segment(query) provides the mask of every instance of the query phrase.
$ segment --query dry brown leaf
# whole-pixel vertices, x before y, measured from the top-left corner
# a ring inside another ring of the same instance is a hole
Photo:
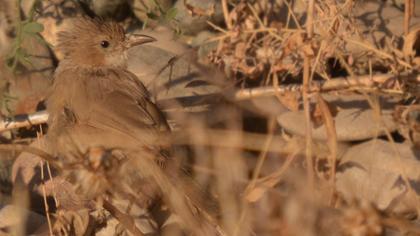
[[[300,48],[300,53],[305,56],[309,56],[312,57],[316,54],[315,53],[311,45],[309,44],[305,44],[301,47]]]
[[[236,44],[235,49],[235,57],[240,60],[245,58],[246,54],[246,52],[247,46],[245,42],[240,42]]]
[[[333,118],[334,117],[338,114],[338,108],[335,106],[327,102],[321,98],[323,100],[322,101],[318,99],[318,103],[315,106],[311,113],[311,119],[315,128],[325,124],[324,115],[324,111],[326,108]],[[326,106],[327,108],[322,107],[322,106]]]
[[[284,53],[285,55],[289,55],[291,53],[296,50],[303,45],[303,33],[299,32],[295,32],[297,33],[294,33],[288,38],[284,44],[285,45],[284,49]]]
[[[250,191],[247,193],[245,199],[250,202],[255,202],[259,200],[264,195],[267,190],[273,187],[278,183],[279,179],[277,178],[268,178],[267,180],[256,186]]]
[[[286,92],[282,94],[276,94],[276,96],[281,103],[283,105],[287,108],[292,111],[298,111],[299,109],[299,102],[300,94],[296,92]]]
[[[280,169],[273,173],[269,175],[258,180],[257,181],[256,185],[251,190],[247,191],[245,195],[245,199],[250,202],[255,202],[259,200],[265,193],[268,189],[272,188],[280,182],[281,178],[286,170],[287,170],[295,158],[298,152],[296,148],[295,152],[290,155],[285,162],[281,167]],[[290,141],[289,145],[293,146],[295,143]]]
[[[328,139],[328,146],[330,151],[330,155],[335,156],[337,152],[337,137],[334,118],[337,113],[337,112],[332,109],[333,107],[323,99],[321,95],[318,95],[318,106],[321,112],[321,115],[326,128],[326,131]]]
[[[199,8],[187,3],[187,0],[184,0],[184,4],[188,11],[193,17],[196,16],[212,16],[215,12],[215,4],[213,4],[207,9]]]
[[[66,211],[67,210],[62,210],[58,211],[57,217],[56,221],[53,226],[53,232],[57,235],[89,235],[89,214],[87,209],[80,209],[82,210],[74,211],[70,210]]]

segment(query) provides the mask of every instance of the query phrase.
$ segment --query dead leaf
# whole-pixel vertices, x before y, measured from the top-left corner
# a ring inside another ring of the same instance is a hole
[[[246,55],[246,52],[247,46],[245,42],[240,42],[236,44],[235,49],[235,57],[238,59],[244,59]]]
[[[315,106],[311,113],[311,119],[315,128],[316,128],[324,124],[325,124],[324,115],[323,113],[325,109],[328,109],[328,111],[334,119],[338,113],[338,108],[335,106],[327,102],[321,98],[322,100],[323,101],[318,100],[318,102]],[[325,106],[328,108],[322,107],[320,106]]]
[[[207,9],[199,8],[187,3],[187,0],[184,0],[184,4],[187,9],[192,16],[205,16],[209,17],[213,15],[215,11],[215,4],[213,4]]]
[[[295,151],[295,153],[292,153],[287,159],[280,169],[273,173],[269,175],[258,180],[257,181],[255,185],[252,189],[246,191],[245,198],[247,201],[251,202],[255,202],[259,200],[265,193],[268,189],[272,188],[279,183],[280,180],[284,173],[289,167],[297,155],[298,151]]]
[[[282,94],[276,94],[276,96],[281,103],[283,105],[288,109],[292,111],[298,111],[299,109],[299,102],[300,94],[297,92],[290,92],[288,91]]]

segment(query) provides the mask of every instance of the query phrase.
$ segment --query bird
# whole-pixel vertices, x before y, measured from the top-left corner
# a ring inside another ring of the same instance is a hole
[[[104,135],[101,139],[87,139],[78,143],[90,146],[100,145],[108,148],[132,146],[134,141],[137,146],[139,142],[146,146],[154,146],[158,140],[161,133],[170,131],[167,121],[157,106],[151,101],[149,93],[145,87],[135,75],[127,70],[127,50],[132,47],[155,41],[152,37],[138,34],[134,34],[129,37],[125,35],[123,28],[115,22],[105,22],[99,19],[91,19],[85,17],[75,19],[68,30],[59,32],[57,49],[63,53],[64,57],[60,62],[54,74],[54,81],[51,92],[47,101],[47,109],[50,115],[49,123],[49,133],[60,147],[60,139],[66,133],[76,135],[78,127],[87,128],[81,134],[85,135],[92,134],[99,138],[98,132]],[[67,149],[65,144],[57,149],[62,152]],[[126,137],[123,139],[117,139],[117,137]],[[86,149],[80,146],[81,150]]]
[[[87,192],[87,198],[121,189],[125,197],[134,196],[136,199],[140,195],[146,198],[145,203],[138,203],[147,207],[153,199],[161,197],[166,191],[169,203],[188,225],[197,220],[195,214],[186,201],[190,200],[194,202],[195,196],[186,196],[182,184],[176,187],[179,174],[177,161],[172,157],[172,148],[168,139],[170,128],[162,112],[152,100],[148,91],[141,81],[132,73],[127,70],[127,50],[133,47],[156,41],[153,37],[141,34],[126,35],[123,28],[117,23],[97,18],[81,17],[73,20],[69,27],[58,34],[57,48],[63,56],[54,74],[54,81],[46,101],[47,110],[49,114],[47,139],[52,153],[62,159],[65,164],[86,163],[80,156],[87,156],[91,168],[90,175],[97,176],[101,168],[106,170],[116,165],[125,167],[117,169],[116,176],[112,176],[112,170],[105,174],[105,178],[93,178],[90,182],[84,177],[75,178],[80,182],[86,181],[84,188]],[[106,150],[98,155],[97,149]],[[200,228],[199,222],[193,227]],[[99,159],[99,164],[95,163]]]

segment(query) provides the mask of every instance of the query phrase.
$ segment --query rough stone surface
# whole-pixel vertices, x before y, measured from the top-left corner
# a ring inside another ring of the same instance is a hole
[[[337,136],[337,141],[355,141],[368,139],[385,134],[384,126],[377,121],[375,113],[370,107],[364,96],[352,96],[346,95],[344,96],[332,96],[326,97],[326,100],[338,107],[339,111],[334,119],[335,121]],[[305,134],[305,120],[303,111],[299,111],[295,112],[288,112],[278,117],[279,124],[287,131],[293,134],[304,136]],[[382,118],[387,128],[391,132],[396,130],[396,125],[393,120],[391,107],[392,107],[393,102],[384,98],[382,104]],[[320,126],[312,129],[313,138],[319,140],[326,140],[327,138],[324,124]]]
[[[397,143],[393,144],[383,140],[377,139],[354,146],[347,151],[340,163],[337,169],[336,189],[349,202],[355,199],[368,201],[373,203],[380,209],[387,209],[397,213],[404,213],[408,214],[415,211],[416,207],[416,202],[411,200],[411,194],[416,194],[418,199],[418,194],[420,190],[419,180],[420,176],[420,151],[414,152],[409,145]],[[413,191],[409,190],[402,176],[402,172],[408,179]],[[398,152],[395,151],[394,145]]]
[[[129,8],[129,4],[128,6],[127,0],[90,0],[90,6],[91,8],[95,13],[96,14],[101,17],[112,17],[113,19],[120,20],[124,19],[128,14],[130,9]]]
[[[165,39],[161,40],[157,34],[158,42],[141,46],[130,49],[128,56],[129,60],[128,69],[134,73],[144,83],[151,93],[158,100],[183,97],[191,97],[193,96],[197,98],[201,95],[213,93],[218,91],[218,87],[211,84],[211,80],[195,63],[187,50],[182,45],[175,42],[170,42]]]
[[[158,16],[162,13],[159,10],[159,8],[163,10],[163,11],[167,11],[173,4],[173,0],[132,0],[134,1],[130,1],[131,7],[136,17],[143,22],[147,22],[153,25],[157,23],[147,15],[149,14],[153,14],[157,16]]]
[[[177,10],[177,14],[175,18],[179,23],[179,25],[184,33],[195,34],[205,29],[210,28],[206,21],[211,21],[217,23],[221,22],[223,20],[223,16],[221,4],[221,1],[213,0],[178,0],[174,6]],[[205,12],[209,13],[213,11],[213,14],[209,15],[201,15],[192,14],[191,12],[185,4],[185,2],[190,6],[201,10]]]
[[[46,223],[46,218],[43,216],[34,212],[29,211],[26,209],[17,206],[11,205],[7,205],[5,206],[0,206],[0,229],[13,229],[13,227],[22,227],[22,224],[25,224],[26,229],[26,233],[31,233],[38,229],[42,225]],[[22,215],[25,216],[26,222],[22,222]],[[0,234],[3,235],[1,232],[0,230]]]
[[[266,116],[278,116],[287,112],[288,112],[288,109],[275,97],[257,97],[252,99],[248,100],[241,101],[238,103],[242,108],[254,113],[260,114]]]
[[[404,13],[403,8],[399,8],[390,1],[385,2],[379,1],[364,1],[357,4],[354,10],[354,14],[356,18],[356,24],[362,34],[362,38],[356,34],[350,37],[357,42],[365,42],[380,48],[385,47],[393,40],[404,35]],[[356,56],[361,56],[360,60],[363,60],[363,54],[367,49],[355,43],[348,43],[346,46],[346,50]],[[418,14],[411,18],[410,24],[411,26],[420,23],[420,18]],[[416,7],[416,11],[418,11],[419,7]]]

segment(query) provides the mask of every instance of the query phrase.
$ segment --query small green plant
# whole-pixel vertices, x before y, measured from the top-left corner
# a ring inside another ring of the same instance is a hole
[[[14,72],[16,72],[17,66],[20,64],[31,64],[30,56],[24,48],[23,43],[26,39],[31,38],[35,38],[39,42],[44,44],[46,43],[40,35],[38,34],[44,30],[43,25],[35,21],[34,22],[34,17],[37,5],[39,0],[34,1],[27,18],[24,20],[20,10],[21,2],[23,0],[17,0],[16,3],[19,10],[18,16],[16,20],[16,29],[15,27],[16,35],[15,39],[13,42],[11,50],[6,59],[6,65]]]
[[[178,12],[177,8],[173,7],[166,9],[163,8],[160,3],[155,0],[152,0],[154,7],[148,10],[146,14],[148,19],[159,22],[161,24],[166,24],[173,28],[177,34],[180,34],[181,32],[180,28],[178,26],[178,22],[175,18],[178,13]],[[148,23],[147,19],[143,25],[143,29],[147,27]]]
[[[21,8],[20,8],[22,0],[18,0],[16,1],[18,12],[18,16],[16,20],[15,29],[15,38],[12,44],[10,52],[7,54],[5,62],[6,66],[14,73],[19,73],[18,68],[25,68],[25,65],[30,65],[32,64],[30,59],[31,55],[26,51],[23,45],[24,41],[30,38],[35,38],[38,42],[43,44],[47,44],[43,38],[38,34],[44,30],[43,25],[35,21],[34,18],[39,0],[35,0],[33,4],[30,9],[28,16],[25,19],[22,15]],[[10,103],[18,98],[11,95],[9,89],[10,85],[10,81],[2,80],[0,83],[0,109],[8,113],[8,115],[13,113]]]

